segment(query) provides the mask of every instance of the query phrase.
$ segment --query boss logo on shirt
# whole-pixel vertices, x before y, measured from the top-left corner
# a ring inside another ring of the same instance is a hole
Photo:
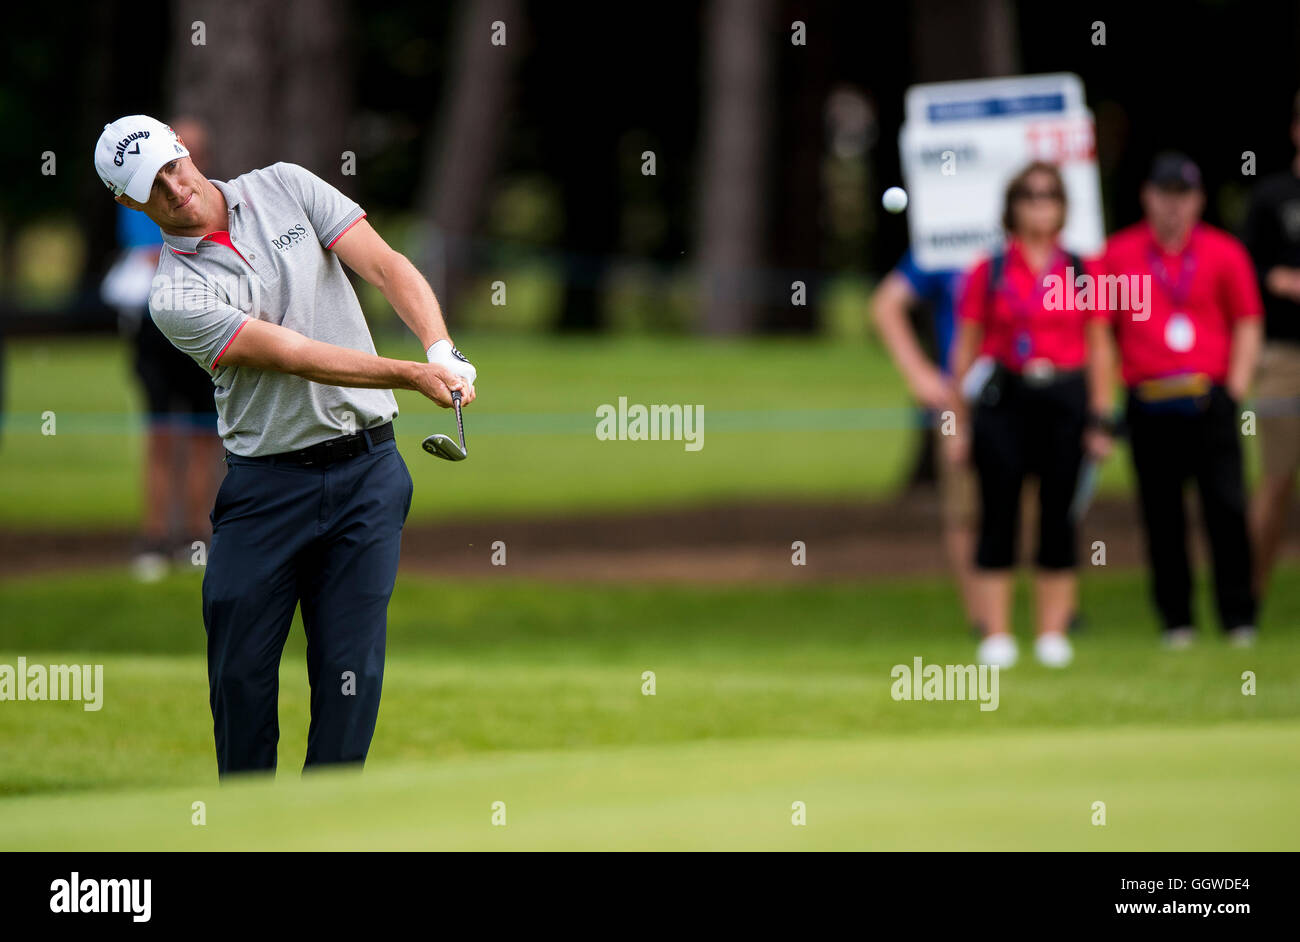
[[[305,226],[301,224],[297,224],[284,233],[271,240],[273,246],[278,250],[284,251],[292,247],[307,237],[307,231]]]

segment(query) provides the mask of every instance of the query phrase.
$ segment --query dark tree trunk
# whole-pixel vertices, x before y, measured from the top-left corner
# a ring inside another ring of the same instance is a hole
[[[912,42],[915,78],[921,82],[945,81],[1011,75],[1019,69],[1015,20],[1010,0],[914,0]]]
[[[712,0],[707,14],[704,93],[704,150],[699,210],[699,262],[704,331],[721,335],[753,332],[763,300],[772,288],[762,268],[763,208],[768,119],[769,49],[774,5],[771,0]]]
[[[168,85],[172,95],[164,120],[182,115],[202,121],[208,128],[209,167],[200,168],[210,177],[224,179],[282,160],[297,162],[344,189],[349,179],[339,173],[351,106],[344,0],[245,0],[214,5],[197,0],[179,0],[174,4]],[[204,23],[206,45],[193,45],[194,22]]]
[[[425,149],[418,206],[423,222],[422,242],[416,262],[429,279],[444,308],[451,310],[471,268],[470,239],[482,215],[488,187],[497,163],[506,118],[512,67],[524,38],[522,4],[517,0],[467,0],[461,7],[455,40],[456,50],[449,82],[434,123],[436,130]],[[492,24],[498,20],[506,25],[506,45],[492,45]]]
[[[580,12],[550,13],[551,5],[540,3],[534,29],[538,54],[533,64],[535,78],[551,103],[541,141],[545,170],[558,185],[563,214],[564,295],[557,326],[563,331],[588,332],[603,327],[604,288],[611,258],[619,243],[621,207],[618,129],[627,118],[618,106],[628,107],[630,88],[619,76],[621,53],[608,34],[608,24],[603,18]],[[607,82],[593,93],[593,83]]]
[[[276,144],[281,155],[274,158],[298,162],[342,189],[350,190],[354,176],[342,174],[342,153],[348,148],[348,122],[353,110],[351,64],[347,26],[347,12],[345,0],[281,0],[280,8],[278,92],[281,105]]]
[[[198,0],[179,0],[174,6],[169,88],[172,95],[169,114],[160,117],[165,120],[177,115],[189,116],[205,124],[209,131],[209,167],[198,168],[210,178],[226,179],[273,161],[278,90],[275,86],[276,56],[269,47],[268,28],[278,4],[269,0],[252,0],[214,5]],[[206,45],[193,45],[195,22],[204,23]]]
[[[777,146],[773,146],[777,185],[772,195],[775,208],[771,239],[773,269],[777,273],[763,317],[763,327],[780,330],[810,331],[815,329],[825,233],[825,199],[823,185],[823,163],[826,153],[826,105],[831,89],[830,71],[833,63],[835,37],[828,34],[827,24],[834,22],[834,7],[814,0],[794,0],[785,4],[775,32],[784,38],[776,57],[781,63],[781,86],[794,91],[783,98],[785,106],[779,118]],[[807,24],[806,45],[794,47],[789,40],[790,26],[796,19]],[[804,304],[796,305],[791,302],[791,282],[797,279],[806,285]]]

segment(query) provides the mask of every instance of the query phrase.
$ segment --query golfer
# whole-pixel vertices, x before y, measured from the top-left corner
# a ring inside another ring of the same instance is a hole
[[[398,412],[391,388],[413,389],[446,408],[454,389],[473,402],[476,371],[451,345],[436,298],[420,273],[372,229],[359,206],[303,167],[281,162],[225,182],[205,179],[178,135],[154,118],[134,114],[106,125],[95,148],[95,170],[120,204],[144,213],[160,227],[164,243],[150,301],[150,314],[161,333],[211,375],[227,467],[211,516],[213,534],[202,590],[210,692],[219,775],[276,769],[279,665],[295,607],[300,604],[306,633],[311,716],[305,766],[364,762],[375,728],[383,677],[387,606],[394,586],[402,529],[412,498],[412,481],[395,444],[392,421]],[[427,364],[379,357],[341,261],[380,291],[426,348]]]

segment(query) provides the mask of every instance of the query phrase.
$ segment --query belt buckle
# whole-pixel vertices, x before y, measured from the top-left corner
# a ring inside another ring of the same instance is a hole
[[[1052,381],[1056,372],[1054,364],[1046,358],[1037,358],[1026,361],[1022,369],[1022,376],[1026,382],[1032,385],[1044,385]]]

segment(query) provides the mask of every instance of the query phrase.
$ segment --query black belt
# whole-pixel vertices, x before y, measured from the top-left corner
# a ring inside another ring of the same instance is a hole
[[[258,461],[269,463],[289,463],[305,466],[325,466],[366,453],[374,446],[395,439],[392,421],[382,425],[319,443],[296,451],[246,458],[239,456],[241,460]]]
[[[1048,361],[1029,361],[1020,372],[1004,367],[1009,380],[1032,389],[1044,388],[1061,382],[1072,381],[1085,376],[1085,370],[1081,368],[1060,369]]]

